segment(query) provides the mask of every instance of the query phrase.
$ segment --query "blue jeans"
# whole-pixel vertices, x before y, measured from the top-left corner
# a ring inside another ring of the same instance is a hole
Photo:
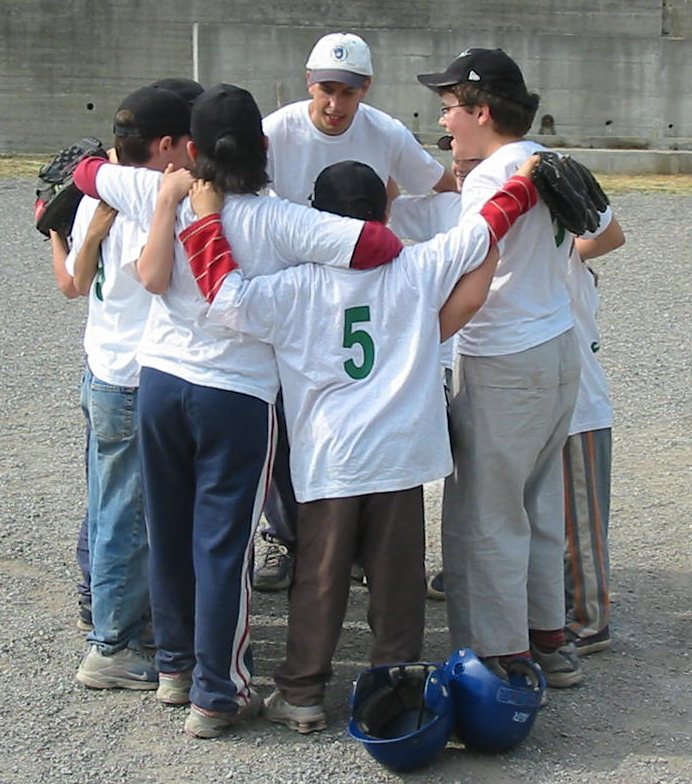
[[[148,574],[148,544],[144,513],[141,469],[138,448],[137,415],[138,389],[114,386],[98,380],[87,368],[82,387],[82,407],[90,427],[88,482],[89,500],[89,537],[93,630],[86,639],[100,646],[106,654],[114,653],[136,640],[146,621],[149,605]]]
[[[82,576],[82,581],[78,584],[79,604],[91,607],[90,571],[89,560],[88,524],[89,518],[87,508],[81,521],[76,549],[76,556],[78,565]],[[85,448],[84,454],[85,468],[85,478],[88,486],[88,469],[90,430],[87,421]]]

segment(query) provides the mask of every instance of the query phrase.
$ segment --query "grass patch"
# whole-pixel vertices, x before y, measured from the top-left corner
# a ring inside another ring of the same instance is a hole
[[[687,195],[692,194],[692,175],[627,175],[597,174],[597,178],[608,195],[643,192],[654,192],[670,194]]]
[[[688,195],[692,194],[692,175],[624,175],[598,174],[597,178],[606,192],[610,195],[643,192],[655,192],[673,194]],[[14,177],[35,179],[40,167],[49,161],[51,156],[40,157],[35,155],[18,155],[0,154],[0,178]]]
[[[32,155],[14,155],[0,154],[0,177],[21,177],[34,178],[37,176],[39,168],[50,161],[51,157],[49,154],[44,157]]]

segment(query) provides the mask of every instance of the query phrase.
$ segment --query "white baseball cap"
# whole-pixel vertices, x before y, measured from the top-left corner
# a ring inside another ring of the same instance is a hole
[[[356,88],[362,87],[366,80],[373,76],[370,50],[365,41],[357,35],[348,33],[333,33],[324,36],[316,43],[310,54],[306,64],[309,84],[330,81],[340,82]]]

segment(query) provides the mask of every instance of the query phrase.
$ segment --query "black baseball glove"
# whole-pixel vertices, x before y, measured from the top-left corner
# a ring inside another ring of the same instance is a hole
[[[79,162],[84,158],[89,156],[108,157],[107,152],[99,139],[88,137],[62,150],[54,159],[39,170],[36,193],[35,212],[36,227],[44,236],[49,236],[49,231],[54,230],[67,237],[71,231],[75,216],[82,194],[73,183],[73,173]]]
[[[562,156],[552,151],[538,152],[540,160],[533,172],[532,177],[541,198],[549,209],[554,219],[572,234],[579,236],[597,229],[600,222],[599,213],[603,212],[609,203],[608,198],[589,169],[568,155]]]

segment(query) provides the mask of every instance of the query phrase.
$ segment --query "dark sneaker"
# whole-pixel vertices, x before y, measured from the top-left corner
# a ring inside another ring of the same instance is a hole
[[[351,566],[350,575],[351,581],[357,585],[362,586],[367,585],[367,581],[364,568],[358,561],[354,561]]]
[[[607,626],[598,633],[584,637],[578,636],[575,632],[568,628],[564,629],[567,641],[573,644],[576,650],[577,656],[582,656],[610,649],[612,645],[612,640],[610,636],[609,627]]]
[[[185,732],[190,736],[203,739],[210,739],[220,737],[225,730],[241,722],[257,717],[262,711],[262,699],[256,691],[250,689],[247,701],[239,707],[237,712],[233,713],[206,710],[193,704],[184,725]]]
[[[326,729],[327,725],[326,718],[322,703],[309,706],[295,706],[286,701],[277,689],[264,702],[264,715],[269,721],[282,724],[299,733],[305,734]]]
[[[264,592],[270,592],[286,590],[291,584],[294,571],[294,556],[287,545],[268,535],[264,535],[266,544],[261,556],[261,561],[254,571],[253,580],[253,585],[256,590]]]
[[[427,580],[427,597],[434,600],[441,601],[445,600],[443,572],[438,572]]]
[[[80,601],[78,608],[78,616],[76,624],[79,630],[85,632],[90,632],[93,628],[91,605]]]
[[[484,657],[480,659],[488,670],[502,680],[509,682],[508,671],[507,669],[512,662],[525,657],[519,655],[515,658],[503,656],[503,657],[495,656],[497,657]],[[547,689],[544,689],[541,698],[539,708],[544,708],[548,701]]]
[[[190,700],[189,694],[192,684],[192,675],[191,671],[184,671],[175,673],[159,673],[159,683],[156,695],[157,699],[165,705],[176,706],[189,704]]]
[[[151,659],[139,650],[126,648],[109,655],[104,654],[97,645],[92,644],[81,662],[76,677],[77,681],[90,688],[99,689],[112,689],[121,688],[135,690],[152,690],[158,687],[158,673]]]
[[[547,684],[553,688],[568,688],[577,685],[583,681],[584,677],[574,644],[568,643],[554,651],[548,652],[541,651],[535,645],[531,645],[532,657],[543,669]]]

